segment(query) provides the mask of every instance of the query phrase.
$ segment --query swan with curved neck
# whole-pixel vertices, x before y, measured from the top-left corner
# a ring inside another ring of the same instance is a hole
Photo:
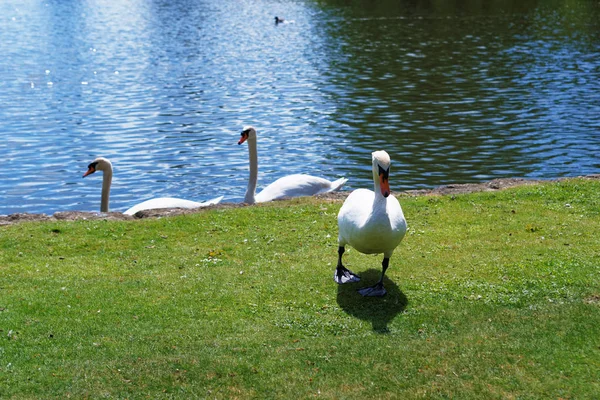
[[[145,210],[167,208],[195,208],[204,207],[218,203],[224,198],[221,196],[201,203],[183,199],[166,197],[153,199],[145,201],[134,206],[125,211],[124,214],[129,215],[133,215],[139,211]],[[112,163],[106,158],[100,157],[89,163],[87,172],[82,176],[85,177],[98,171],[103,171],[103,178],[101,198],[101,203],[100,212],[109,212],[109,206],[110,190],[112,181],[113,173]]]
[[[389,265],[389,260],[395,249],[401,242],[407,230],[407,224],[401,207],[397,199],[390,194],[389,177],[391,161],[386,151],[377,151],[372,153],[372,166],[374,186],[374,191],[366,189],[358,189],[354,191],[347,197],[338,214],[338,226],[339,230],[338,241],[338,261],[334,276],[335,282],[342,284],[350,282],[358,282],[361,278],[349,270],[342,264],[342,256],[345,251],[345,246],[349,245],[364,254],[378,254],[383,253],[382,272],[380,280],[373,286],[360,289],[359,293],[364,296],[384,296],[386,292],[383,283],[385,273]]]
[[[332,182],[326,179],[304,174],[296,174],[290,175],[280,178],[263,189],[260,193],[256,194],[258,171],[257,136],[256,131],[253,127],[249,126],[242,131],[240,139],[238,143],[240,145],[246,141],[248,144],[250,171],[249,179],[247,189],[245,195],[244,202],[250,204],[265,202],[288,197],[311,196],[317,194],[325,193],[338,190],[346,183],[347,178],[341,178]]]

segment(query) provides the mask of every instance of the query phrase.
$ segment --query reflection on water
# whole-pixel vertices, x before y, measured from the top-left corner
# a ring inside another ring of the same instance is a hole
[[[391,8],[366,12],[367,6],[344,10],[338,25],[325,22],[319,26],[319,36],[330,38],[328,52],[334,54],[331,58],[331,94],[338,104],[337,121],[354,128],[353,143],[360,143],[356,153],[362,153],[364,143],[391,147],[403,188],[490,179],[501,176],[547,177],[597,172],[599,164],[596,157],[600,142],[598,80],[600,70],[598,53],[598,5],[586,4],[593,9],[555,9],[536,7],[515,13],[511,4],[501,9],[485,9],[484,2],[476,2],[482,9],[466,10],[440,2],[441,9],[420,7],[431,2],[419,2],[411,9],[402,3],[397,16],[389,12],[395,2],[389,2]]]
[[[115,169],[111,207],[122,211],[138,201],[158,196],[176,196],[198,201],[224,194],[227,201],[242,201],[248,174],[247,147],[236,145],[242,125],[256,125],[259,136],[259,186],[291,173],[308,173],[329,178],[349,177],[348,188],[370,186],[370,151],[385,148],[394,160],[392,187],[397,190],[490,179],[499,176],[548,177],[598,173],[600,146],[600,5],[596,2],[475,1],[465,2],[398,1],[359,1],[348,7],[344,0],[268,2],[208,1],[11,0],[0,2],[0,96],[3,139],[0,143],[0,213],[99,210],[100,177],[80,178],[89,162],[99,155],[112,159]],[[273,16],[284,16],[294,23],[274,25]]]

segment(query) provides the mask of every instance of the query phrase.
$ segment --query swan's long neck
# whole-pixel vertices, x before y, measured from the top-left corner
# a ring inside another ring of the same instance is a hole
[[[103,177],[101,197],[101,201],[100,212],[109,212],[109,204],[110,190],[112,179],[113,174],[112,167],[103,171]]]
[[[244,202],[250,204],[255,204],[255,194],[257,182],[258,172],[258,159],[257,150],[256,139],[249,138],[247,141],[249,153],[250,174],[247,189],[245,196]]]
[[[379,174],[379,169],[377,164],[375,163],[373,166],[373,175],[374,187],[375,201],[376,203],[381,202],[386,200],[386,197],[383,196],[381,189],[381,184]]]

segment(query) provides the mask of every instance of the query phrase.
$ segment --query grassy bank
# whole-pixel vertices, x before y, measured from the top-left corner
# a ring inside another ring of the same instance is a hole
[[[411,230],[391,260],[387,283],[388,295],[382,299],[364,299],[355,290],[378,279],[382,256],[365,256],[351,249],[345,256],[346,265],[364,278],[359,284],[338,287],[331,278],[336,261],[337,213],[342,203],[304,199],[233,209],[213,210],[177,217],[135,221],[93,221],[24,223],[0,228],[0,398],[313,398],[600,398],[600,182],[571,180],[563,182],[521,187],[499,192],[437,197],[400,197]]]

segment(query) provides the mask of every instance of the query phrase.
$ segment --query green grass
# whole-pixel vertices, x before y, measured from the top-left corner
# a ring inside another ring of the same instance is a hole
[[[332,277],[337,258],[337,213],[342,203],[305,199],[152,220],[24,223],[0,228],[0,399],[75,398],[319,398],[587,399],[600,398],[600,181],[571,180],[494,192],[442,197],[400,197],[410,230],[392,258],[385,283],[389,293],[384,299],[364,299],[355,289],[378,280],[382,256],[367,256],[351,250],[344,255],[346,265],[364,278],[359,284],[337,286]]]

